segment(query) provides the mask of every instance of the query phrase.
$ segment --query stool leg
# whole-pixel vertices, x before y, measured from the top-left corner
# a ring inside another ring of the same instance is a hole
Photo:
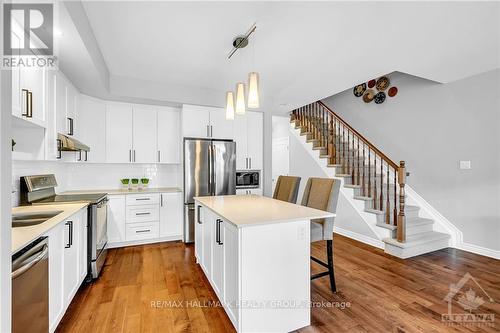
[[[336,293],[336,286],[334,273],[333,256],[333,240],[327,240],[327,251],[328,265],[328,269],[330,280],[331,288],[332,292]]]

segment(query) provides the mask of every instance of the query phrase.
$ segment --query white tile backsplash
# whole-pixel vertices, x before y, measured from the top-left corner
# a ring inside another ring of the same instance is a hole
[[[14,193],[12,193],[12,206],[19,206],[19,192],[20,184],[19,180],[21,176],[43,174],[55,174],[59,186],[55,189],[58,193],[67,190],[106,189],[116,189],[120,188],[120,179],[125,178],[150,178],[150,187],[182,187],[182,166],[179,164],[105,164],[81,163],[66,163],[58,161],[13,161],[12,170],[12,181]]]

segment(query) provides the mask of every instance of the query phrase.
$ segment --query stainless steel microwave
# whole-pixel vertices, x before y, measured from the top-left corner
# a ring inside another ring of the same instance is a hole
[[[245,170],[247,171],[236,171],[236,189],[251,188],[259,188],[260,186],[260,171],[251,171]]]

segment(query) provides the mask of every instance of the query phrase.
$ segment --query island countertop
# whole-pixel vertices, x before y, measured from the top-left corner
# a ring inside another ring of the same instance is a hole
[[[257,195],[229,195],[227,196],[217,196],[197,197],[193,198],[198,202],[237,227],[243,227],[257,225],[279,223],[294,221],[318,219],[337,216],[333,213],[307,207]]]

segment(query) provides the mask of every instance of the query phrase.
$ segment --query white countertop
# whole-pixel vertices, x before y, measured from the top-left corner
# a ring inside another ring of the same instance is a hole
[[[230,195],[228,196],[220,196],[198,197],[193,198],[199,203],[208,208],[224,219],[232,223],[238,227],[242,227],[260,224],[269,224],[305,220],[317,219],[337,216],[332,213],[311,208],[257,195]]]
[[[15,207],[11,210],[13,215],[25,213],[39,213],[57,211],[61,211],[61,213],[43,223],[37,225],[24,227],[12,228],[12,237],[11,252],[14,253],[21,249],[54,227],[82,209],[89,205],[87,203],[74,203],[70,204],[58,204],[50,205],[28,206]]]
[[[83,194],[102,193],[106,193],[109,195],[119,195],[130,194],[153,193],[169,193],[182,192],[182,189],[177,187],[159,187],[157,188],[151,188],[131,190],[119,189],[100,189],[82,190],[66,191],[58,194]]]

